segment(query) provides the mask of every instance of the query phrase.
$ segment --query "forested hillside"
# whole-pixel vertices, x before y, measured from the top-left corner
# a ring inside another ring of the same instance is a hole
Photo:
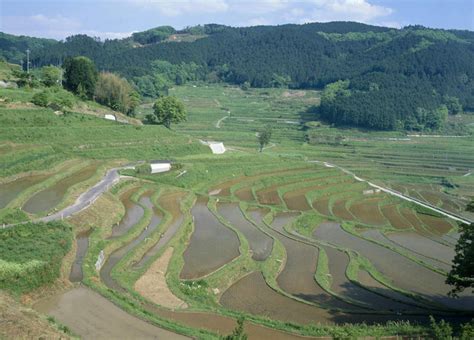
[[[244,86],[261,87],[323,88],[332,83],[325,91],[320,109],[316,111],[325,119],[338,125],[352,125],[378,129],[436,130],[442,127],[446,115],[474,109],[474,33],[468,31],[436,30],[414,25],[400,30],[348,22],[334,22],[299,25],[261,26],[245,28],[235,28],[218,25],[197,26],[178,31],[165,26],[134,34],[127,39],[102,41],[83,35],[73,36],[47,47],[33,49],[31,54],[33,65],[60,65],[67,56],[83,55],[92,59],[100,70],[117,72],[131,80],[143,96],[156,96],[166,91],[169,86],[196,80],[216,82],[223,81]],[[0,48],[4,49],[5,42],[1,41]]]

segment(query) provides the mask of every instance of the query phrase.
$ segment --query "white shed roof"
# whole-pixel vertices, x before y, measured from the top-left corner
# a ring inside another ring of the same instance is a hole
[[[170,170],[171,168],[171,164],[169,163],[156,163],[154,164],[152,163],[150,164],[151,168],[151,172],[152,174],[157,173],[165,172]]]

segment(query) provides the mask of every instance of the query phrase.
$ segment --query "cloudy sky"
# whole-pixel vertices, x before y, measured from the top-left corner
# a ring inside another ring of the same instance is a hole
[[[0,0],[0,31],[13,34],[62,39],[73,34],[83,33],[104,38],[117,38],[127,36],[136,31],[140,31],[162,25],[169,25],[179,28],[198,24],[215,23],[237,26],[270,25],[289,23],[324,22],[337,20],[354,21],[384,26],[401,27],[412,24],[420,24],[428,27],[466,29],[474,31],[474,0],[284,0],[106,0]]]

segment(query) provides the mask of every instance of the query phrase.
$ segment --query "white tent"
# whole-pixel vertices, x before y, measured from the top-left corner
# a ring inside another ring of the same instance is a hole
[[[116,117],[114,115],[110,114],[106,114],[104,117],[105,119],[115,121],[116,119]]]

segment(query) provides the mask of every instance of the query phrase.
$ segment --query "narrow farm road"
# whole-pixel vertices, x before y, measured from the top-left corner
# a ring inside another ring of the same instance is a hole
[[[402,199],[419,205],[436,212],[442,215],[450,218],[456,221],[461,222],[465,224],[470,224],[474,222],[467,219],[467,218],[442,209],[431,204],[406,195],[397,191],[374,184],[367,180],[361,178],[351,171],[334,164],[324,161],[314,160],[308,162],[313,163],[318,163],[330,168],[336,168],[351,176],[356,180],[360,182],[366,182],[370,186],[374,188],[378,189],[384,192]]]
[[[83,210],[93,203],[97,198],[105,192],[113,185],[119,181],[120,177],[118,172],[119,168],[113,168],[107,172],[105,176],[95,185],[87,191],[81,194],[73,204],[60,211],[45,217],[40,218],[34,221],[47,222],[68,217]]]

